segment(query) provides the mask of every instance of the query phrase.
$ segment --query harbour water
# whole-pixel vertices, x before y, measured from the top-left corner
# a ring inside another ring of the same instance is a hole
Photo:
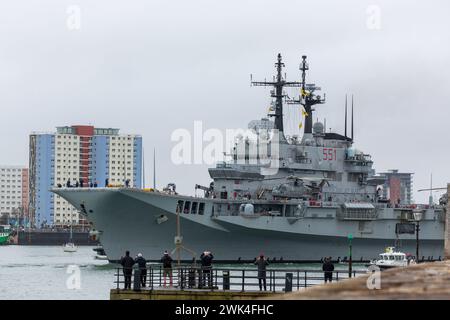
[[[0,300],[23,299],[68,300],[108,300],[110,289],[115,287],[114,276],[117,266],[108,262],[94,259],[95,253],[92,247],[79,247],[77,252],[71,253],[64,252],[61,246],[21,246],[11,245],[0,247]],[[296,268],[316,270],[321,270],[321,264],[276,264],[276,268]],[[344,264],[336,264],[336,270],[345,270],[348,266]],[[365,266],[361,264],[354,264],[354,270],[365,270]],[[248,269],[255,269],[253,265],[247,264]],[[216,264],[219,268],[225,266]]]
[[[0,300],[17,299],[73,300],[78,299],[88,300],[97,299],[109,299],[109,291],[113,286],[114,267],[103,261],[94,259],[95,253],[91,247],[79,247],[77,252],[71,253],[63,252],[62,246],[15,246],[11,245],[0,247]],[[67,286],[70,277],[76,273],[77,266],[79,270],[80,278],[79,288],[72,284]]]

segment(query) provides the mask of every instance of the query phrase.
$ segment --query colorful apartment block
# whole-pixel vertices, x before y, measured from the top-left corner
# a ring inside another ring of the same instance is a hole
[[[108,185],[123,185],[127,184],[131,187],[142,188],[142,137],[138,135],[124,134],[119,134],[119,129],[107,128],[96,128],[92,126],[75,125],[73,126],[57,127],[56,133],[34,133],[30,135],[30,211],[33,215],[36,227],[83,224],[87,223],[74,207],[58,196],[53,194],[50,189],[56,187],[104,187]]]

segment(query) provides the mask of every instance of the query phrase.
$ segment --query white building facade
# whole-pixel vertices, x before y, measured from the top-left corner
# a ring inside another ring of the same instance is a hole
[[[6,215],[14,219],[27,214],[28,202],[28,169],[23,166],[18,166],[0,165],[0,215]]]

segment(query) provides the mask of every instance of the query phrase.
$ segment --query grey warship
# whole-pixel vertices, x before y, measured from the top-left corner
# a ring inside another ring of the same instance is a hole
[[[125,251],[140,252],[151,260],[158,260],[164,250],[175,248],[174,241],[190,249],[179,252],[181,259],[188,260],[206,249],[212,251],[217,261],[249,261],[262,252],[272,260],[283,261],[320,261],[324,256],[345,259],[348,255],[348,237],[353,236],[353,259],[367,261],[376,257],[387,246],[397,246],[404,252],[415,253],[416,242],[414,214],[420,211],[420,257],[438,259],[443,255],[445,206],[436,204],[419,205],[400,198],[394,202],[385,196],[386,176],[375,173],[371,156],[353,147],[353,103],[351,111],[351,134],[347,135],[347,104],[345,110],[345,133],[328,132],[322,122],[313,122],[314,108],[325,102],[325,95],[316,94],[321,89],[314,84],[305,83],[309,66],[304,55],[300,63],[301,81],[290,82],[285,79],[281,54],[275,63],[276,73],[272,81],[252,81],[252,85],[272,87],[271,94],[273,101],[269,114],[273,121],[266,118],[249,123],[249,128],[256,133],[256,140],[239,138],[230,154],[230,160],[218,163],[208,171],[213,181],[208,187],[195,185],[205,193],[202,197],[179,195],[172,183],[162,190],[117,187],[79,188],[53,188],[53,192],[67,200],[86,216],[101,233],[101,242],[110,261],[118,261]],[[304,118],[302,138],[285,136],[283,125],[283,108],[287,103],[300,105]],[[300,91],[298,97],[290,98],[284,91],[291,87]]]

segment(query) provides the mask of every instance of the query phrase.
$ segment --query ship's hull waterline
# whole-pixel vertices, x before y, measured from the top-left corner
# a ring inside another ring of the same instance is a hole
[[[186,200],[206,202],[204,215],[180,214],[180,223],[184,246],[195,252],[197,257],[205,250],[213,251],[216,261],[229,261],[250,260],[262,253],[271,258],[286,261],[319,261],[324,257],[343,258],[349,256],[349,247],[348,234],[353,234],[352,249],[353,260],[367,261],[376,258],[383,249],[396,243],[395,232],[391,237],[375,238],[358,231],[358,223],[347,222],[340,226],[333,225],[335,234],[314,234],[314,223],[319,223],[308,219],[301,219],[293,223],[285,222],[286,228],[278,228],[283,217],[270,217],[248,218],[230,216],[213,218],[208,210],[212,204],[212,199],[195,198],[169,195],[132,189],[97,188],[91,189],[54,189],[54,192],[66,199],[79,210],[84,210],[96,229],[102,232],[100,240],[110,261],[118,261],[127,249],[134,255],[141,253],[149,260],[158,260],[164,251],[175,249],[174,238],[176,234],[176,208],[178,200]],[[425,237],[420,240],[420,256],[438,258],[442,255],[444,241],[437,235],[441,232],[438,223],[425,225],[426,234],[435,229],[434,237]],[[399,238],[402,251],[415,255],[416,243],[415,235],[401,235]],[[187,251],[182,251],[181,256],[182,260],[192,260],[192,255]],[[244,223],[234,223],[234,220],[244,221]],[[300,230],[312,230],[310,234]],[[330,219],[329,223],[334,223],[335,219]],[[252,220],[246,225],[245,220]],[[318,219],[323,225],[323,219]],[[291,232],[296,229],[300,232]]]

